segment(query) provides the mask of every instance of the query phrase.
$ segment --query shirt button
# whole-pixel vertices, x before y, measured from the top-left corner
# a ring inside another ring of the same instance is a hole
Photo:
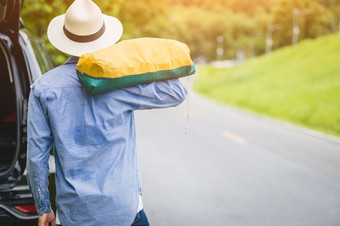
[[[43,210],[42,206],[41,208],[40,206],[40,210]]]

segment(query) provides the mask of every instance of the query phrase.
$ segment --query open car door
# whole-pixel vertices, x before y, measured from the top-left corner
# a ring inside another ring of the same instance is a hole
[[[20,22],[20,14],[23,0],[0,0],[0,179],[1,185],[5,184],[10,185],[15,180],[19,178],[18,170],[15,170],[21,147],[21,122],[19,119],[22,113],[20,102],[22,98],[21,97],[20,85],[18,79],[18,64],[16,64],[14,49],[19,47],[19,43],[18,45]]]

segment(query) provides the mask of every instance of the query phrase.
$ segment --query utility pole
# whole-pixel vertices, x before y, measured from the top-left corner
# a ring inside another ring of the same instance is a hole
[[[339,15],[339,33],[340,31],[340,13]]]
[[[222,35],[218,35],[220,36],[217,36],[216,41],[217,39],[217,47],[216,51],[217,57],[217,61],[221,61],[223,60],[224,50],[224,37]]]
[[[261,38],[262,36],[261,32],[260,34],[259,32],[258,34],[251,36],[249,44],[249,58],[254,57],[255,55],[255,41]]]
[[[292,45],[294,45],[298,44],[299,38],[300,29],[299,26],[299,20],[300,16],[302,16],[308,14],[308,10],[300,10],[296,8],[293,8],[293,30],[292,41]]]
[[[274,24],[276,25],[269,25],[267,26],[266,43],[266,54],[270,54],[272,50],[273,42],[273,40],[272,35],[273,31],[279,30],[280,29],[280,25],[278,24]]]

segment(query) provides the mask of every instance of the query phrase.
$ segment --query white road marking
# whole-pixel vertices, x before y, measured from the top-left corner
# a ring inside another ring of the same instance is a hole
[[[242,144],[246,142],[246,141],[245,139],[230,132],[226,131],[224,133],[223,131],[223,136],[224,136],[237,142]]]

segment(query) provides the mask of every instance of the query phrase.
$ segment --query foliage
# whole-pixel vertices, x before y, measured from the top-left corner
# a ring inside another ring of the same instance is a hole
[[[275,48],[290,45],[292,37],[292,8],[308,9],[309,14],[300,18],[301,33],[299,39],[314,38],[336,31],[339,26],[340,0],[217,0],[212,1],[204,0],[106,0],[93,0],[102,9],[103,13],[114,16],[120,19],[124,27],[124,33],[122,39],[127,39],[141,37],[155,37],[176,39],[187,43],[191,48],[193,58],[204,56],[208,61],[216,59],[217,36],[223,35],[224,59],[230,59],[235,58],[235,51],[240,50],[247,52],[251,41],[260,34],[262,38],[255,40],[255,51],[257,55],[265,52],[265,41],[267,25],[272,24],[280,24],[281,29],[273,33]],[[57,65],[63,62],[66,56],[55,49],[47,40],[46,32],[49,21],[56,16],[64,13],[73,0],[25,0],[22,16],[26,26],[32,33],[42,38]]]
[[[317,1],[305,0],[293,1],[281,0],[277,0],[273,12],[273,17],[272,24],[280,24],[280,29],[276,33],[276,40],[277,38],[276,46],[284,46],[290,44],[292,41],[292,30],[293,18],[292,13],[294,8],[306,13],[305,15],[301,15],[299,19],[300,35],[299,39],[315,38],[327,34],[331,32],[332,15],[328,9],[327,9]]]
[[[53,62],[57,65],[63,63],[66,59],[66,55],[55,49],[48,41],[46,33],[49,22],[56,16],[61,14],[65,12],[67,4],[71,1],[63,0],[48,0],[50,1],[42,0],[25,0],[24,3],[21,15],[24,21],[25,26],[32,34],[41,38],[45,44],[47,49],[51,55]]]
[[[327,36],[314,40],[308,40],[301,42],[297,47],[286,47],[276,51],[270,55],[255,58],[233,68],[227,69],[216,69],[210,66],[204,66],[199,71],[199,78],[194,88],[200,93],[221,102],[247,109],[276,118],[288,121],[322,131],[339,136],[340,136],[340,88],[340,66],[338,63],[340,60],[340,34]]]

